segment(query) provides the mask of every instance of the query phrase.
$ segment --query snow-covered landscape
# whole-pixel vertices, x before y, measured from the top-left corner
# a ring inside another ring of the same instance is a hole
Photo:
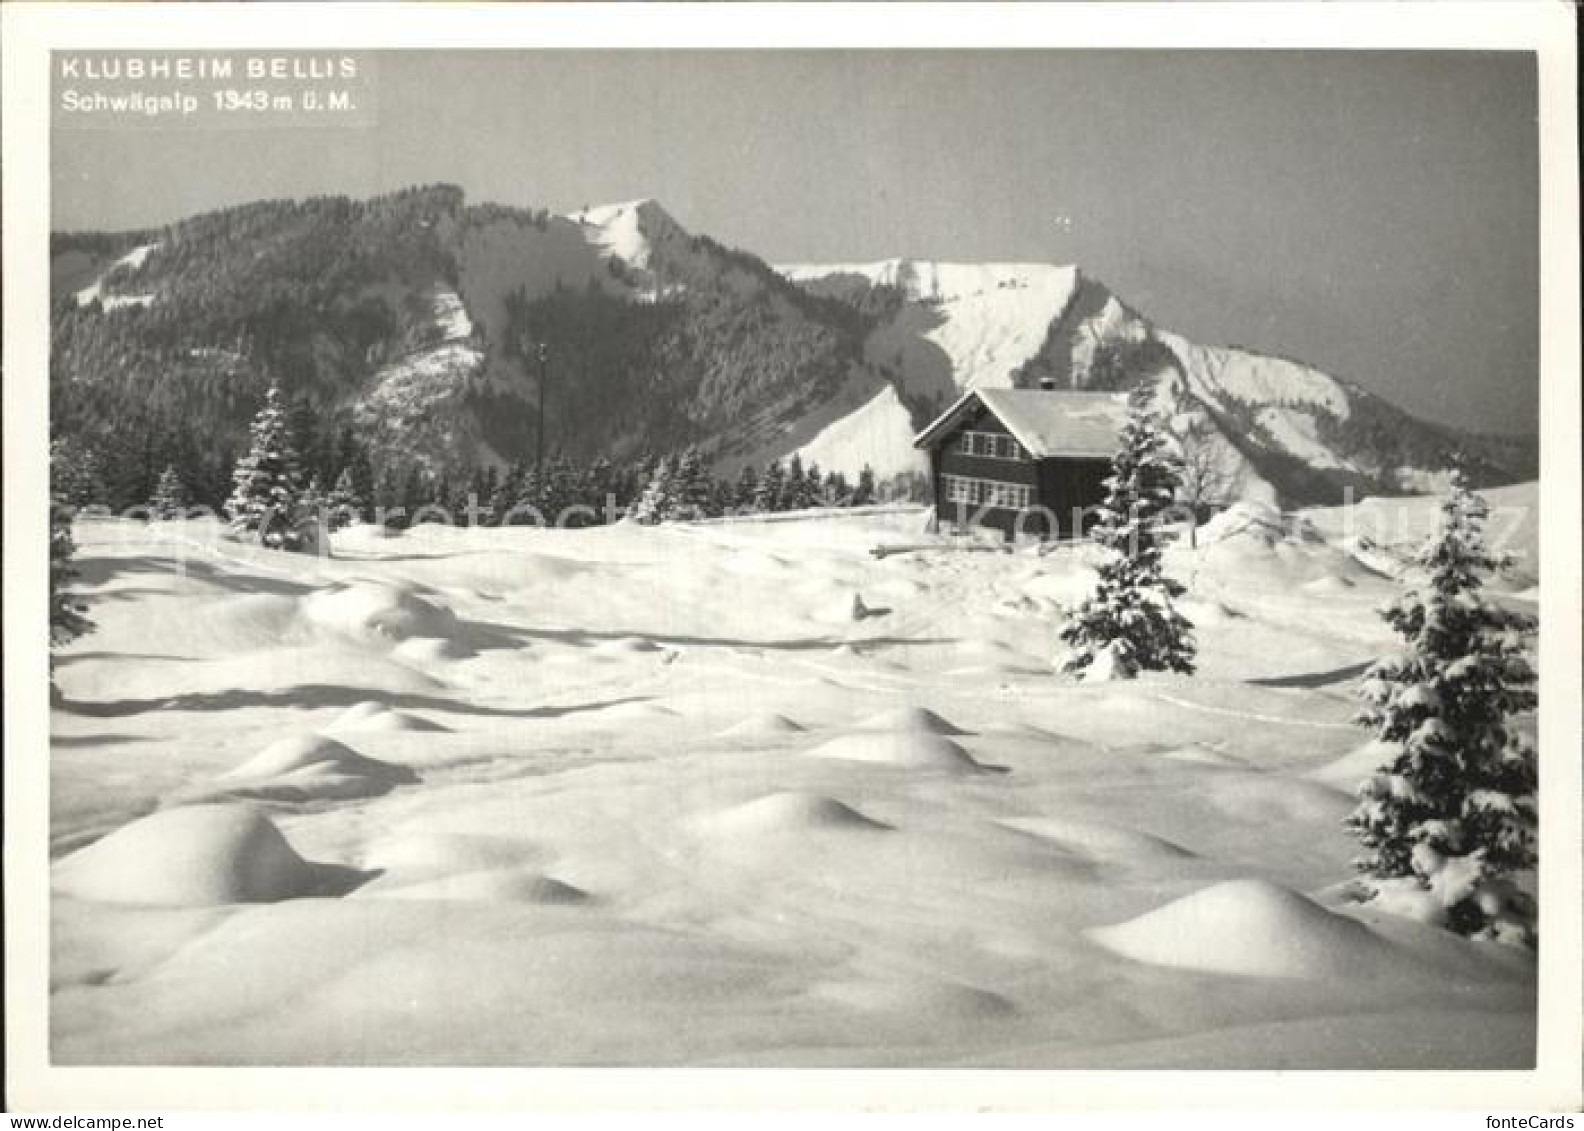
[[[1534,1059],[1535,955],[1523,947],[1475,941],[1356,900],[1346,816],[1378,759],[1354,716],[1358,675],[1394,642],[1376,610],[1399,590],[1404,557],[1433,525],[1437,498],[1378,499],[1364,515],[1238,504],[1166,552],[1198,641],[1198,673],[1089,684],[1056,674],[1057,629],[1094,583],[1091,544],[1003,546],[933,536],[917,506],[582,530],[347,527],[323,558],[225,540],[217,522],[79,520],[76,562],[95,630],[56,652],[52,761],[51,1052],[57,1063],[1369,1068],[1519,1068]],[[1491,491],[1491,535],[1527,559],[1495,586],[1501,601],[1532,612],[1537,587],[1533,484]]]
[[[467,47],[87,48],[75,33],[16,73],[49,77],[48,145],[6,149],[49,208],[7,261],[7,1052],[22,1101],[56,1108],[818,1105],[1098,1109],[1576,1102],[1578,991],[1574,266],[1543,98],[1572,60],[1511,28],[1480,50],[1456,20],[1383,51],[1142,34],[1149,21],[1003,5],[823,50],[804,15],[784,19],[768,50],[689,36],[642,42],[689,8],[639,14],[582,38],[570,13],[513,12],[510,33]],[[115,118],[114,99],[191,92],[190,116]]]

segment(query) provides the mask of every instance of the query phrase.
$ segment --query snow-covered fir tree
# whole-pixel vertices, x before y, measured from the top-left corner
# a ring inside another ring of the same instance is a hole
[[[714,483],[703,454],[695,445],[685,450],[677,465],[675,482],[671,504],[662,516],[664,519],[691,520],[710,516],[714,511]]]
[[[92,625],[85,615],[85,605],[71,588],[78,575],[72,560],[76,548],[72,533],[73,507],[52,494],[50,509],[50,548],[49,639],[52,647],[67,643],[91,629]]]
[[[104,481],[100,459],[96,453],[76,440],[61,437],[51,442],[50,459],[51,496],[63,505],[76,508],[108,505],[108,490]]]
[[[265,404],[250,425],[251,443],[249,453],[239,460],[233,474],[233,491],[225,506],[234,527],[257,534],[262,544],[272,548],[294,550],[302,547],[302,535],[298,528],[302,487],[298,456],[291,442],[285,402],[279,386],[273,383],[267,393]]]
[[[360,497],[351,466],[342,469],[326,500],[329,527],[333,531],[343,528],[361,520],[366,509],[366,502]]]
[[[1360,787],[1358,806],[1347,820],[1366,850],[1356,862],[1373,897],[1406,900],[1460,934],[1534,944],[1536,905],[1512,877],[1536,866],[1536,767],[1533,746],[1513,728],[1513,716],[1536,707],[1535,675],[1525,656],[1535,620],[1496,605],[1482,594],[1482,575],[1503,565],[1484,545],[1485,501],[1454,471],[1436,530],[1416,555],[1417,581],[1381,612],[1405,645],[1400,653],[1380,659],[1366,673],[1359,691],[1365,704],[1356,721],[1372,730],[1384,759],[1377,773]]]
[[[1130,678],[1142,671],[1159,670],[1192,673],[1195,649],[1191,625],[1173,604],[1184,588],[1164,573],[1157,521],[1162,513],[1172,505],[1178,485],[1177,464],[1167,439],[1154,418],[1149,387],[1135,388],[1106,484],[1107,492],[1091,536],[1104,553],[1096,588],[1059,633],[1067,651],[1062,670],[1091,679]]]
[[[657,524],[666,518],[674,506],[677,474],[677,462],[674,457],[665,456],[658,461],[648,483],[632,511],[632,519],[646,525]]]
[[[171,520],[185,517],[190,504],[190,496],[174,465],[168,465],[161,474],[149,503],[149,511],[152,518],[162,520]]]

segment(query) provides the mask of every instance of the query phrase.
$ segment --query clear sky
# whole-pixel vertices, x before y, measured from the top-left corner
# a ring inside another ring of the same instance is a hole
[[[215,206],[265,197],[336,193],[360,196],[419,182],[456,182],[474,199],[562,210],[613,200],[654,196],[684,225],[773,261],[857,261],[901,255],[942,259],[1076,262],[1158,323],[1206,343],[1237,343],[1298,358],[1368,385],[1421,416],[1505,432],[1536,428],[1539,240],[1535,66],[1529,54],[1252,52],[451,52],[379,54],[374,128],[56,130],[53,136],[55,228],[116,228],[154,225]]]

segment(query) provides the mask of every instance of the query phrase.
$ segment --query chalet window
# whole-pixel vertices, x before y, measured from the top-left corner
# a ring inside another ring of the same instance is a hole
[[[944,475],[943,480],[943,492],[947,502],[976,507],[984,506],[998,509],[1021,510],[1028,508],[1032,502],[1032,491],[1031,486],[962,476]]]
[[[1013,460],[1027,460],[1029,454],[1014,437],[1002,434],[971,431],[964,431],[959,435],[956,450],[961,454],[990,458]]]

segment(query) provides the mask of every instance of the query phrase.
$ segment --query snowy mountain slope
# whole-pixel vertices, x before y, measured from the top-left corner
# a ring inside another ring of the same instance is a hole
[[[913,447],[913,427],[911,415],[891,385],[885,385],[865,405],[822,428],[812,439],[796,448],[805,465],[817,464],[821,469],[848,472],[868,466],[881,478],[928,470],[928,459]]]
[[[1211,438],[1239,495],[1282,500],[1292,504],[1340,501],[1347,489],[1357,494],[1412,489],[1459,450],[1472,455],[1486,481],[1509,481],[1530,471],[1525,452],[1492,448],[1485,439],[1417,421],[1364,390],[1299,362],[1232,347],[1202,345],[1156,325],[1075,266],[1031,264],[965,265],[889,259],[873,264],[791,265],[779,269],[812,291],[852,300],[889,287],[902,296],[868,334],[865,353],[895,381],[916,430],[965,388],[1003,386],[1110,389],[1148,379],[1158,380],[1173,419],[1208,421]]]
[[[205,449],[238,444],[270,373],[282,376],[330,418],[370,428],[378,465],[459,471],[531,456],[543,400],[550,450],[628,460],[701,444],[722,472],[795,453],[852,477],[867,463],[883,478],[922,468],[911,437],[968,387],[1115,388],[1148,378],[1174,390],[1173,418],[1206,423],[1244,493],[1299,504],[1339,502],[1345,489],[1372,494],[1425,484],[1457,448],[1474,454],[1476,479],[1488,484],[1532,476],[1533,444],[1472,435],[1415,420],[1364,389],[1293,361],[1195,342],[1159,327],[1075,265],[942,263],[912,259],[778,268],[690,231],[649,198],[587,208],[567,215],[467,202],[455,187],[429,186],[369,200],[269,201],[192,218],[156,233],[57,236],[52,377],[57,419],[89,443],[103,443],[124,419],[155,409]],[[538,347],[544,347],[546,386],[541,398]]]
[[[903,319],[881,327],[871,336],[869,345],[875,360],[889,360],[890,349],[905,351],[911,335],[938,348],[947,361],[956,387],[1011,387],[1013,371],[1031,357],[1044,337],[1053,313],[1068,302],[1076,282],[1076,267],[1039,264],[966,264],[894,259],[871,264],[826,266],[808,265],[779,265],[776,269],[795,281],[840,282],[842,275],[865,279],[870,286],[895,287],[905,295],[908,303],[928,313],[923,320]]]
[[[473,450],[488,458],[491,454],[469,409],[468,397],[482,377],[487,357],[478,344],[474,325],[457,291],[439,286],[428,295],[429,308],[423,328],[424,344],[375,370],[353,404],[353,416],[375,445],[385,450],[400,446],[413,450],[442,451]]]

